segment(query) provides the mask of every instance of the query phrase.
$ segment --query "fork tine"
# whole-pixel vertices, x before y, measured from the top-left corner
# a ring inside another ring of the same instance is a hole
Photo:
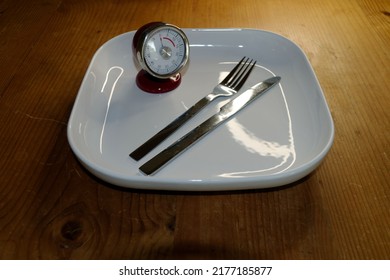
[[[226,85],[237,71],[241,66],[242,63],[246,57],[244,56],[238,63],[230,72],[223,80],[220,84]]]
[[[253,60],[251,60],[248,64],[249,59],[250,58],[246,59],[239,71],[235,73],[232,78],[225,86],[227,86],[231,88],[233,88],[241,78],[246,71],[249,66],[249,63],[252,63]]]
[[[250,61],[250,62],[242,73],[239,78],[235,83],[235,84],[230,87],[237,91],[240,90],[243,85],[244,84],[251,73],[253,69],[256,64],[257,61],[255,61],[252,63],[253,60]]]
[[[226,83],[224,85],[229,87],[232,88],[235,83],[240,79],[242,75],[245,71],[248,66],[249,57],[244,62],[240,64],[240,67],[237,72],[236,70],[235,72],[231,79]]]

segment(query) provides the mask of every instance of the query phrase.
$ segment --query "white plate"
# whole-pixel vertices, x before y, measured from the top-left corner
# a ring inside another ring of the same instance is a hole
[[[68,139],[72,149],[81,162],[91,173],[108,182],[120,186],[134,188],[191,191],[235,190],[274,187],[293,182],[307,175],[318,166],[331,147],[334,135],[333,122],[322,91],[307,58],[299,47],[284,37],[266,31],[241,29],[184,29],[190,41],[190,61],[183,77],[182,84],[174,91],[163,94],[149,94],[138,89],[135,83],[135,77],[139,69],[134,62],[131,46],[134,32],[125,33],[110,40],[97,51],[86,73],[74,105],[68,125]],[[280,85],[259,98],[227,122],[209,134],[152,176],[145,176],[137,169],[145,162],[217,110],[227,99],[216,101],[139,162],[132,160],[128,155],[133,150],[209,92],[244,55],[257,60],[257,66],[246,83],[243,90],[271,76],[277,75],[282,77]]]

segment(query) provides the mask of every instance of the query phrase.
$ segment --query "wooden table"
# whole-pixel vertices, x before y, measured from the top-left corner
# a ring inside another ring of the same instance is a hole
[[[5,0],[0,2],[0,258],[5,259],[327,259],[390,259],[390,152],[389,137],[390,81],[390,0],[311,1],[305,0],[246,0],[242,1],[218,0],[115,1],[111,0]],[[157,20],[173,23],[181,27],[208,28],[240,27],[268,30],[285,36],[300,46],[307,55],[315,71],[325,95],[334,120],[336,133],[333,147],[319,168],[298,182],[274,189],[215,193],[181,193],[117,188],[96,178],[83,168],[71,150],[66,137],[68,119],[83,77],[93,55],[102,44],[117,35],[133,30],[148,22]]]

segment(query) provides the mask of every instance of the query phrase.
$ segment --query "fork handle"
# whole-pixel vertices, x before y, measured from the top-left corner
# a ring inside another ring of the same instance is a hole
[[[135,160],[139,160],[151,151],[172,134],[185,123],[194,116],[213,100],[212,94],[206,96],[201,99],[195,104],[179,116],[169,124],[132,152],[128,155]]]

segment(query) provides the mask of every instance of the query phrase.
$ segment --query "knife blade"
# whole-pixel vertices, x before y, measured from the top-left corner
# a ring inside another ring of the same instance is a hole
[[[281,78],[277,76],[268,79],[255,85],[227,103],[220,108],[219,112],[215,114],[188,133],[169,146],[144,164],[139,168],[144,174],[149,175],[154,173],[174,158],[180,154],[201,138],[237,113],[261,95],[279,83]]]

